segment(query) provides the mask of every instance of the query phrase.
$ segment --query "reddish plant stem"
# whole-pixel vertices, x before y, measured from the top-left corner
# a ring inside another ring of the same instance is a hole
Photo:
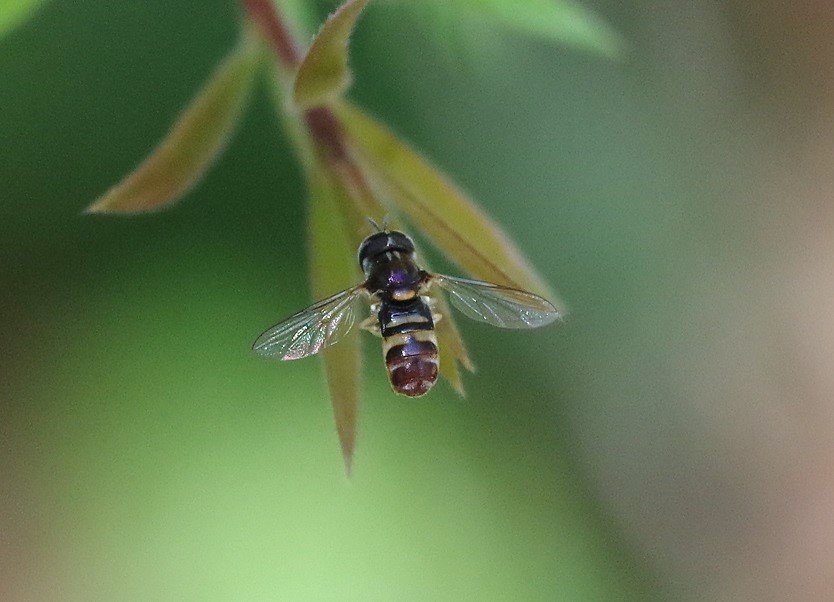
[[[323,106],[309,109],[304,112],[304,119],[308,129],[312,136],[323,147],[329,160],[336,161],[348,160],[348,156],[341,125],[332,111]]]
[[[327,161],[349,191],[361,214],[367,217],[377,217],[375,196],[368,184],[363,173],[350,155],[346,145],[341,124],[333,112],[328,107],[318,107],[305,111],[304,116],[308,130]],[[364,219],[359,226],[365,224]]]
[[[301,54],[283,20],[271,0],[242,0],[243,8],[250,18],[261,27],[281,61],[288,70],[294,70],[301,62]]]
[[[366,216],[372,216],[376,213],[373,209],[377,206],[374,196],[361,170],[350,155],[347,149],[342,128],[337,117],[329,108],[322,106],[305,110],[303,115],[306,126],[317,147],[332,168],[335,175],[340,178],[350,193],[360,212]],[[285,69],[292,71],[298,68],[302,61],[302,56],[283,19],[271,0],[241,0],[245,11],[252,20],[260,26]]]

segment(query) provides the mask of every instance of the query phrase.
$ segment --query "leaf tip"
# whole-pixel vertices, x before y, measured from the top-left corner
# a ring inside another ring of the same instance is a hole
[[[346,477],[350,480],[352,473],[352,464],[355,445],[355,438],[353,432],[346,432],[339,428],[339,440],[343,458],[345,473]]]
[[[92,203],[81,211],[81,215],[111,214],[118,213],[124,213],[114,206],[113,204],[110,191],[98,198]]]
[[[100,201],[97,200],[82,210],[79,214],[83,216],[96,214],[103,213],[106,211],[101,207]]]
[[[307,53],[300,64],[293,83],[292,98],[295,105],[303,109],[309,109],[337,98],[350,86],[351,76],[348,64],[348,47],[350,38],[360,14],[367,4],[369,0],[348,0],[336,9],[328,18],[315,37]]]
[[[221,63],[196,95],[186,107],[163,139],[142,163],[87,208],[83,213],[140,213],[158,210],[176,202],[192,189],[223,150],[240,118],[253,85],[258,63],[257,49],[246,36]]]

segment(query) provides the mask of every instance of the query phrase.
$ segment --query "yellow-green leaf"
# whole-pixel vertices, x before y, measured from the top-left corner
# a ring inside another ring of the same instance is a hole
[[[432,295],[437,305],[436,308],[441,317],[440,321],[435,321],[435,331],[438,341],[439,363],[440,374],[445,377],[460,396],[465,397],[465,391],[460,370],[460,365],[472,373],[475,369],[474,365],[470,359],[464,343],[455,322],[454,315],[445,296],[434,290]],[[425,257],[417,247],[418,260],[422,268],[430,272],[432,271]]]
[[[0,37],[5,35],[31,17],[44,2],[44,0],[0,0]]]
[[[86,211],[90,213],[135,213],[160,209],[178,200],[196,183],[224,147],[240,117],[253,83],[259,55],[259,47],[246,36],[238,46],[224,61],[182,114],[164,139],[140,166],[96,201]]]
[[[327,20],[315,38],[299,69],[294,83],[293,98],[295,104],[301,108],[308,108],[323,104],[338,96],[350,86],[351,77],[348,65],[348,41],[357,20],[368,0],[350,0],[338,8]]]
[[[438,346],[440,366],[440,374],[445,377],[460,396],[465,397],[465,390],[462,379],[459,364],[472,373],[476,369],[472,363],[455,322],[454,315],[445,297],[441,295],[436,295],[437,309],[442,317],[435,325],[435,330],[438,341]]]
[[[311,288],[315,299],[324,298],[361,282],[355,258],[356,248],[344,218],[344,207],[350,203],[344,188],[335,181],[323,165],[308,176],[310,189],[310,206],[309,229]],[[326,348],[322,353],[335,421],[347,473],[349,474],[355,445],[359,402],[359,381],[361,368],[360,329],[354,328],[336,345]]]
[[[531,266],[505,232],[441,172],[382,125],[370,118],[362,111],[345,102],[340,102],[333,108],[339,116],[349,139],[349,146],[362,164],[373,185],[381,195],[391,199],[403,213],[427,235],[438,248],[470,274],[477,278],[538,293],[556,302],[555,296],[543,279]]]

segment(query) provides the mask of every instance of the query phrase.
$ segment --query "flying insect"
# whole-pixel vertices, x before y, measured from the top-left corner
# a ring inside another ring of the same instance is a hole
[[[262,357],[293,360],[313,355],[343,339],[355,322],[355,301],[364,295],[370,302],[370,315],[360,326],[383,339],[383,353],[391,386],[396,393],[412,397],[425,395],[436,382],[439,371],[438,349],[434,326],[441,317],[429,292],[436,286],[447,292],[454,307],[469,318],[501,328],[520,329],[537,328],[551,323],[560,317],[558,310],[546,299],[529,292],[496,284],[427,272],[419,267],[412,239],[402,232],[376,228],[380,231],[365,238],[358,250],[358,261],[365,275],[365,281],[311,305],[268,329],[257,338],[252,349]]]

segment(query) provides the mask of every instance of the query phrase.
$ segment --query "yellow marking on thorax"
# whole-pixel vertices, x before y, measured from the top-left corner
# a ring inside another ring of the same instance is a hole
[[[407,301],[412,299],[416,296],[417,292],[413,289],[409,288],[409,289],[402,288],[404,289],[395,289],[392,294],[392,298],[398,301]]]

